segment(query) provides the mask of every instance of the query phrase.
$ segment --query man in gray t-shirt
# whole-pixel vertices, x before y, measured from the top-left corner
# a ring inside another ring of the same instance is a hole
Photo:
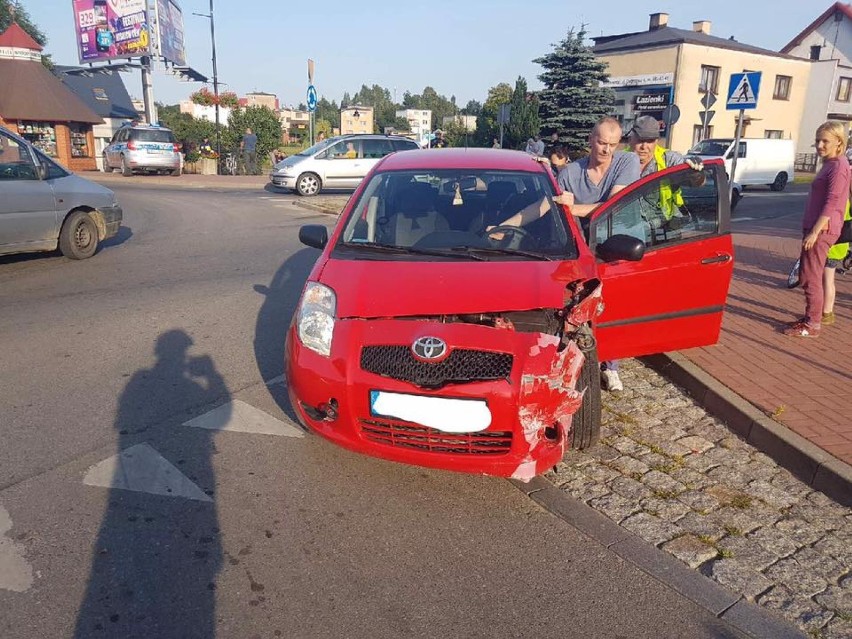
[[[558,185],[565,191],[558,201],[571,207],[571,212],[576,216],[585,217],[600,203],[614,195],[633,182],[639,179],[639,161],[635,154],[616,151],[621,142],[622,132],[620,124],[613,118],[604,118],[596,124],[589,137],[590,155],[569,165]]]

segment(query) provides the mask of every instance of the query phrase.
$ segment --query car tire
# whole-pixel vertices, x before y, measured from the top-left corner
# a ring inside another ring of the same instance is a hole
[[[299,176],[296,183],[296,192],[301,196],[314,196],[321,192],[322,186],[322,182],[318,175],[314,173],[304,173]]]
[[[584,392],[583,400],[580,409],[573,415],[570,448],[580,450],[591,447],[599,441],[601,420],[601,375],[600,366],[596,348],[584,354],[585,359],[577,385],[577,390]]]
[[[113,171],[112,167],[110,166],[108,161],[108,157],[106,153],[104,153],[102,157],[103,157],[103,171],[106,173],[112,173]]]
[[[771,190],[776,192],[780,192],[784,190],[788,182],[788,175],[784,172],[780,172],[776,177],[774,182],[769,185]]]
[[[180,167],[171,171],[170,170],[170,175],[176,177],[181,176],[182,172],[182,171]]]
[[[97,251],[99,240],[97,224],[86,211],[75,211],[70,214],[63,223],[59,238],[59,247],[61,252],[65,257],[77,260],[89,258]]]
[[[127,161],[126,157],[123,154],[121,157],[121,166],[122,176],[129,177],[133,175],[133,172]]]
[[[739,190],[733,188],[731,196],[730,208],[732,212],[735,209],[739,201],[741,200],[742,196]]]

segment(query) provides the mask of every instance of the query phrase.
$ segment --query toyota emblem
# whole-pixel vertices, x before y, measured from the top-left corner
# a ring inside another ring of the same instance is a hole
[[[448,350],[445,342],[439,338],[430,336],[421,337],[414,341],[411,348],[412,352],[416,358],[425,361],[434,361],[442,359],[446,355]]]

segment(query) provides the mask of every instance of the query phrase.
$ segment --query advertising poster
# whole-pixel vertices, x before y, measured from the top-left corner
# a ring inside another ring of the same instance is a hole
[[[177,66],[186,66],[186,58],[184,46],[184,33],[182,12],[175,0],[157,0],[157,21],[159,37],[160,53],[165,59]]]
[[[120,58],[137,57],[149,54],[150,48],[150,31],[146,4],[146,0],[72,0],[76,25],[76,33],[80,63],[86,63]]]

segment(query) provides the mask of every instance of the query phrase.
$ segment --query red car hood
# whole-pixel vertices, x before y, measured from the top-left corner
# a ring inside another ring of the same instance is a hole
[[[591,276],[580,261],[491,261],[487,262],[447,261],[351,261],[330,259],[321,271],[320,281],[335,290],[337,297],[337,317],[342,318],[363,318],[480,313],[500,311],[517,311],[541,308],[559,308],[564,306],[565,285],[572,281]]]

